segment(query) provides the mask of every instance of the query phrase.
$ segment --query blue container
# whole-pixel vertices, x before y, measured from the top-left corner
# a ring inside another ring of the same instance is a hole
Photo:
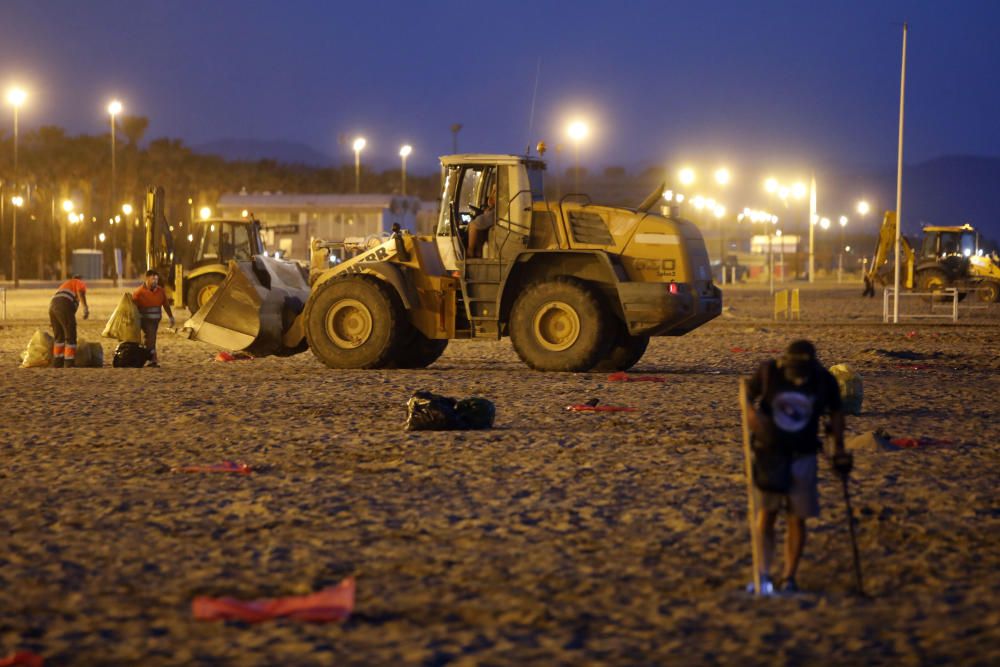
[[[89,249],[76,249],[72,251],[71,264],[71,273],[75,275],[79,275],[85,280],[97,280],[103,278],[103,256],[101,251]]]

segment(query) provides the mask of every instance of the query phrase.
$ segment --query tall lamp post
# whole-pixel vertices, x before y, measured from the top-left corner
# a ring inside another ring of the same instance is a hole
[[[60,226],[60,266],[62,279],[67,279],[69,275],[67,257],[67,224],[75,219],[73,213],[75,206],[74,201],[67,199],[62,201],[62,208],[66,215]],[[73,216],[72,220],[69,216]]]
[[[357,137],[353,143],[353,148],[355,155],[355,175],[356,187],[355,189],[356,193],[360,193],[360,157],[361,151],[366,147],[366,140],[362,137]]]
[[[840,227],[840,244],[838,250],[838,283],[842,283],[843,261],[843,255],[845,243],[845,229],[848,222],[848,217],[841,215],[838,220]]]
[[[107,110],[109,115],[110,121],[111,153],[111,171],[110,194],[111,199],[109,209],[113,213],[108,217],[113,217],[114,213],[117,208],[116,197],[116,116],[121,113],[123,108],[121,102],[115,98],[108,105]]]
[[[412,146],[407,144],[402,146],[400,149],[399,154],[401,158],[401,194],[406,197],[406,164],[408,156],[412,153]]]
[[[580,162],[579,158],[580,150],[580,145],[589,135],[589,127],[586,122],[579,120],[574,120],[567,127],[567,136],[572,141],[574,148],[574,192],[580,193]]]
[[[718,224],[720,251],[720,264],[721,282],[725,285],[725,241],[723,225],[723,218],[725,214],[725,207],[718,203],[714,211]],[[731,173],[727,167],[719,167],[714,173],[714,178],[716,183],[720,189],[726,187],[731,181]]]
[[[27,98],[27,93],[22,89],[16,86],[9,89],[6,94],[6,100],[13,108],[13,190],[14,194],[12,212],[11,261],[11,270],[15,288],[20,286],[17,271],[17,247],[16,243],[17,221],[17,213],[24,200],[19,196],[18,169],[19,109]]]

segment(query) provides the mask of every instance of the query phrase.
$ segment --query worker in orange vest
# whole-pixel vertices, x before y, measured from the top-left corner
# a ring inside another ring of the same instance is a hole
[[[58,368],[75,366],[75,358],[77,340],[76,313],[81,301],[84,307],[83,319],[89,319],[89,309],[86,298],[86,285],[78,274],[72,278],[62,283],[50,302],[49,315],[54,334],[53,339],[53,366]]]
[[[149,354],[149,367],[159,367],[155,346],[158,327],[162,317],[161,308],[166,311],[170,321],[170,327],[174,327],[175,323],[171,308],[167,298],[165,289],[159,286],[159,274],[153,269],[147,271],[143,282],[133,293],[132,298],[140,313],[140,323],[143,334],[143,342]]]

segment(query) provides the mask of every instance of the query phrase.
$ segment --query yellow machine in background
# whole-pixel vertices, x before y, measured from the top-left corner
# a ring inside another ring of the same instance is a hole
[[[147,266],[157,268],[172,299],[175,307],[185,307],[193,313],[206,304],[225,279],[231,261],[249,261],[252,257],[265,254],[259,222],[251,217],[231,220],[211,218],[192,221],[185,244],[175,242],[174,230],[167,220],[164,211],[164,197],[163,188],[149,188],[145,204]]]
[[[643,356],[651,336],[677,336],[688,332],[721,314],[721,292],[712,282],[707,252],[701,233],[691,221],[650,211],[662,202],[662,188],[635,209],[599,206],[578,195],[553,202],[543,200],[543,161],[531,157],[508,155],[458,155],[441,158],[445,179],[439,224],[435,237],[417,237],[396,229],[388,240],[348,260],[331,265],[331,254],[341,244],[313,241],[309,296],[301,313],[286,317],[279,336],[285,349],[298,349],[304,340],[317,358],[331,368],[422,368],[436,361],[451,339],[497,339],[509,336],[520,358],[532,368],[549,371],[577,371],[630,368]],[[239,349],[225,341],[226,311],[262,288],[243,279],[263,273],[233,267],[226,282],[192,322],[185,325],[193,338],[202,339],[201,323],[210,321],[216,345]],[[495,222],[487,236],[481,258],[468,253],[468,229],[472,220],[487,207],[490,191],[496,191]],[[244,324],[242,330],[264,329]]]
[[[995,257],[987,254],[981,249],[978,232],[968,224],[960,226],[924,226],[924,235],[918,254],[904,237],[899,237],[902,259],[901,284],[904,288],[930,292],[953,287],[959,289],[961,298],[973,291],[982,302],[1000,302],[1000,268]],[[872,264],[865,278],[867,294],[873,291],[875,285],[888,286],[894,282],[893,247],[895,242],[896,224],[895,212],[887,211],[881,227]]]

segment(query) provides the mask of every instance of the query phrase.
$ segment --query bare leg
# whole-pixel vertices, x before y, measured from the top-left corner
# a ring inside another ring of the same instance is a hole
[[[761,550],[760,575],[769,576],[771,563],[773,559],[775,548],[775,522],[777,517],[777,513],[766,510],[759,510],[758,515],[757,529]]]
[[[805,519],[792,514],[787,514],[787,531],[785,543],[784,572],[782,577],[787,580],[795,577],[804,547],[807,533]]]

